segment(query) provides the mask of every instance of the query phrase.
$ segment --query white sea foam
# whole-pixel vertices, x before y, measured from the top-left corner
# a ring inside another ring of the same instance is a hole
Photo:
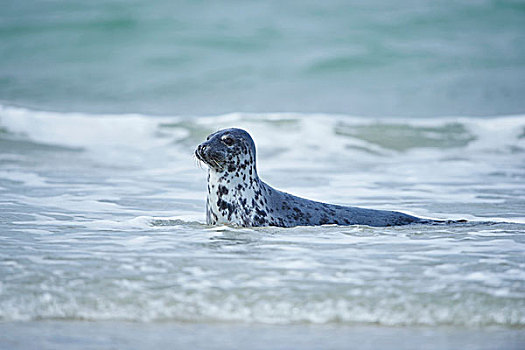
[[[141,115],[132,114],[126,115],[88,115],[80,113],[59,113],[27,110],[23,108],[0,106],[0,125],[12,132],[26,135],[33,141],[72,147],[83,147],[94,148],[123,145],[132,148],[149,147],[166,143],[161,138],[160,142],[156,136],[159,120],[151,119]]]
[[[525,323],[523,216],[524,117],[404,119],[385,119],[315,114],[232,114],[210,117],[157,117],[141,115],[98,115],[43,112],[6,106],[0,107],[0,161],[0,275],[0,321],[55,319],[152,321],[347,324],[488,326],[523,327]],[[233,126],[248,129],[258,145],[259,174],[275,187],[317,200],[380,209],[393,209],[427,218],[468,219],[470,223],[458,225],[421,225],[385,228],[327,225],[322,227],[262,228],[207,227],[205,222],[206,171],[197,167],[192,157],[193,149],[210,131]]]
[[[325,154],[340,151],[349,147],[361,147],[373,152],[387,152],[389,150],[363,139],[344,136],[337,133],[338,126],[342,124],[355,127],[362,126],[385,126],[385,131],[392,125],[420,128],[438,128],[452,124],[463,125],[474,137],[469,147],[476,150],[485,149],[497,150],[507,146],[525,147],[525,138],[521,136],[525,127],[525,115],[476,118],[449,117],[426,119],[387,119],[337,115],[284,113],[262,114],[236,113],[210,117],[154,117],[136,114],[118,115],[99,115],[76,113],[66,113],[35,111],[18,107],[0,106],[0,126],[11,132],[25,135],[34,141],[73,147],[95,148],[113,146],[124,146],[128,148],[141,149],[160,146],[190,137],[188,126],[192,124],[210,131],[228,127],[237,127],[246,128],[253,136],[260,148],[296,150]],[[447,135],[441,133],[422,130],[422,134],[437,139]],[[277,132],[286,128],[286,138]],[[169,129],[162,128],[163,125],[170,125]]]

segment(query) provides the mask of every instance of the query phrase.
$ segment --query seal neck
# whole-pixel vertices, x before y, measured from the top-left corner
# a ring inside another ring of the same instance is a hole
[[[207,187],[208,191],[207,202],[207,224],[230,224],[242,226],[251,226],[252,216],[257,205],[255,201],[262,193],[262,182],[252,168],[251,176],[249,170],[231,173],[223,171],[219,172],[212,169],[208,170],[208,182]]]
[[[247,189],[251,188],[254,189],[258,189],[261,182],[256,171],[255,166],[249,166],[243,169],[227,169],[220,171],[218,171],[210,167],[208,171],[208,193],[212,193],[219,184],[229,187],[233,187]]]

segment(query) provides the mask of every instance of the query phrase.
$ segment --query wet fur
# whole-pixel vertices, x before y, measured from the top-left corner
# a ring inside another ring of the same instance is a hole
[[[297,197],[275,189],[262,181],[258,176],[256,168],[256,155],[254,142],[248,133],[241,129],[225,129],[210,135],[206,141],[197,147],[195,153],[197,158],[208,165],[208,169],[207,224],[213,225],[222,224],[231,224],[245,227],[266,226],[274,226],[285,227],[329,224],[348,225],[390,226],[426,222],[426,220],[398,212],[366,209],[328,204]],[[228,146],[224,141],[232,138],[234,143]]]

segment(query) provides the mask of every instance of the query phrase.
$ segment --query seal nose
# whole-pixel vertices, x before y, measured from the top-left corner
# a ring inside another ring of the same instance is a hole
[[[201,144],[197,146],[197,153],[202,157],[200,158],[204,158],[204,153],[207,148],[207,145],[203,144]]]

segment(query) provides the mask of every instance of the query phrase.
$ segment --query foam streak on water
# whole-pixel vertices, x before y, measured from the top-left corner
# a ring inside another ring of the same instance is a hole
[[[139,115],[92,115],[43,112],[3,106],[0,112],[0,321],[67,320],[227,322],[282,324],[312,323],[319,324],[441,325],[525,327],[525,180],[525,120],[524,116],[390,120],[328,115],[270,114],[233,114],[211,117],[155,117]],[[195,145],[211,132],[230,125],[249,129],[258,145],[259,173],[273,186],[305,197],[342,204],[399,210],[419,216],[471,220],[469,224],[442,226],[414,226],[386,228],[324,226],[316,227],[242,229],[204,226],[205,170],[199,168],[192,156]]]

